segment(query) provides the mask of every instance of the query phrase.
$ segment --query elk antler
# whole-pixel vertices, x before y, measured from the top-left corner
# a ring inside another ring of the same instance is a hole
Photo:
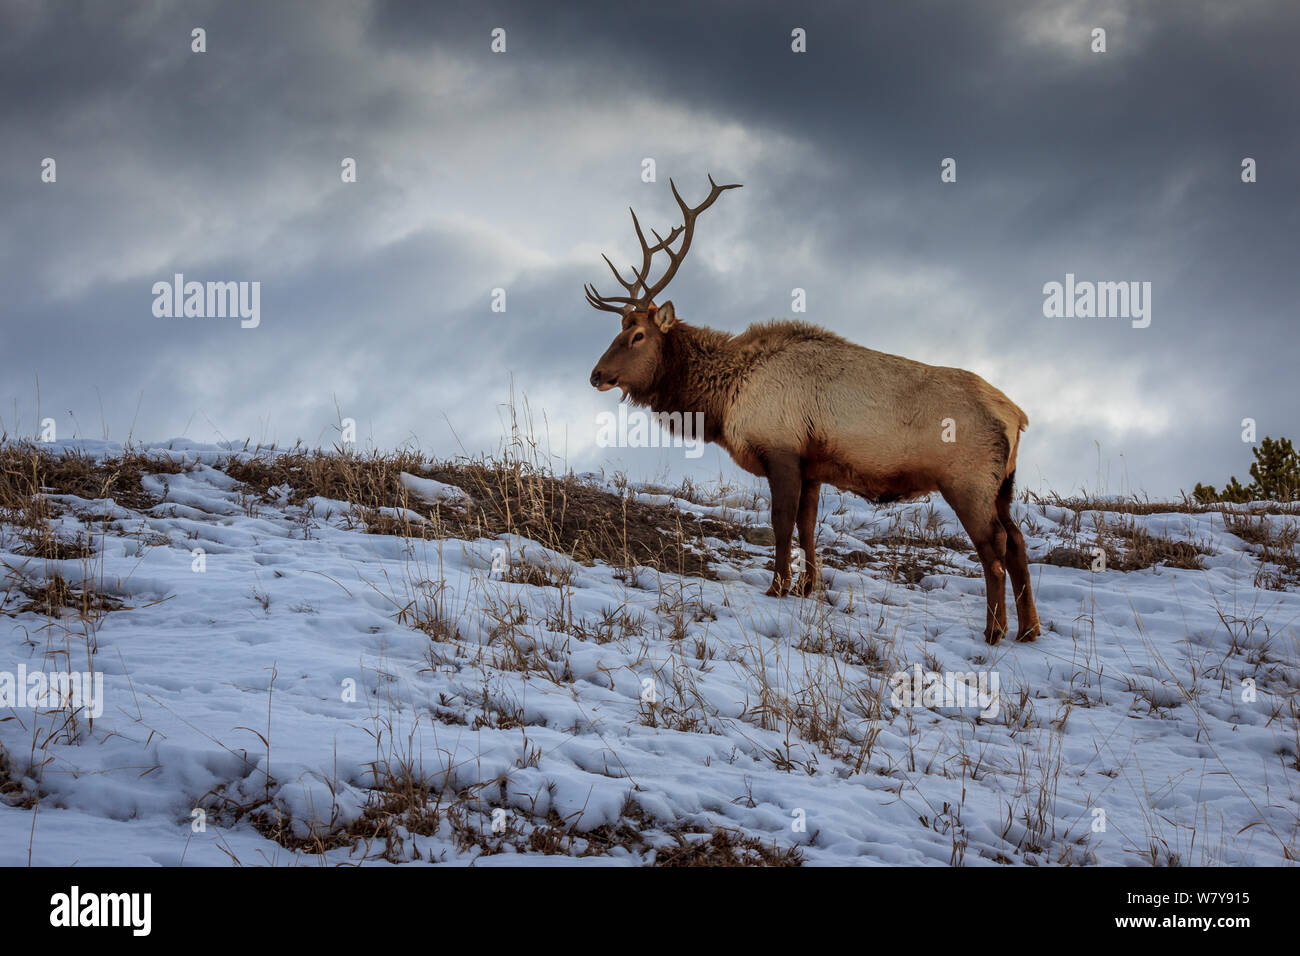
[[[724,190],[741,187],[741,183],[718,186],[710,175],[710,194],[703,203],[693,208],[687,205],[670,178],[670,187],[683,215],[683,224],[672,229],[666,239],[651,229],[657,241],[653,247],[647,243],[635,213],[630,209],[637,237],[643,252],[641,268],[635,272],[635,279],[629,282],[617,270],[607,256],[602,256],[619,283],[627,291],[628,296],[606,296],[599,294],[592,285],[583,285],[588,303],[597,309],[618,313],[626,306],[642,307],[650,303],[671,281],[689,249],[693,238],[696,217],[714,203]],[[651,287],[648,281],[653,256],[661,251],[667,253],[671,263],[663,276]],[[670,244],[682,237],[680,248],[675,253]],[[639,296],[637,289],[644,290]]]

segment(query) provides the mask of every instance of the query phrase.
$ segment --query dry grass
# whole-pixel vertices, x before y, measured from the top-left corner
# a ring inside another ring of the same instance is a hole
[[[583,830],[553,810],[538,820],[516,810],[493,807],[488,799],[503,781],[490,781],[457,790],[430,782],[416,761],[390,755],[371,764],[375,782],[361,815],[343,825],[336,800],[341,788],[336,784],[330,786],[333,803],[328,819],[309,827],[306,834],[265,794],[276,789],[272,781],[267,790],[224,784],[207,793],[199,803],[225,827],[246,819],[262,836],[293,852],[321,855],[343,849],[348,859],[375,858],[397,863],[423,858],[412,837],[447,838],[457,852],[486,857],[507,852],[592,858],[619,851],[657,866],[793,867],[803,863],[799,847],[782,847],[731,829],[660,824],[628,800],[616,823]],[[431,854],[428,862],[442,862]]]
[[[927,575],[938,574],[973,576],[979,573],[977,568],[953,559],[955,555],[964,555],[974,562],[974,548],[969,538],[963,534],[948,534],[937,510],[930,506],[924,510],[910,509],[893,515],[888,531],[862,539],[867,548],[841,552],[830,548],[823,549],[822,560],[828,567],[846,569],[870,568],[879,572],[886,581],[906,586],[917,586]]]
[[[548,603],[545,625],[551,631],[572,635],[580,640],[603,645],[644,635],[646,629],[645,615],[630,611],[626,605],[602,608],[595,618],[575,617],[569,596],[562,590],[556,600]]]
[[[1225,529],[1247,543],[1260,559],[1261,564],[1254,580],[1255,586],[1272,590],[1285,590],[1300,584],[1300,557],[1297,553],[1297,543],[1300,539],[1300,523],[1290,521],[1275,523],[1260,515],[1224,513]]]
[[[57,572],[34,573],[24,566],[10,566],[4,578],[0,604],[7,613],[34,613],[57,620],[70,614],[88,622],[125,606],[121,601],[95,588],[92,570],[100,555],[93,535],[82,531],[70,536],[55,529],[54,522],[65,510],[52,498],[65,495],[87,500],[111,500],[121,507],[145,511],[158,501],[144,489],[142,479],[146,473],[179,473],[184,466],[166,459],[153,459],[130,449],[114,459],[98,460],[80,453],[55,453],[32,443],[6,442],[0,445],[0,525],[15,532],[19,542],[13,552],[42,561],[80,561],[83,566],[83,584],[73,585]],[[11,605],[12,598],[26,599]]]
[[[683,835],[678,835],[678,846],[657,852],[654,865],[665,867],[721,866],[726,867],[790,867],[802,865],[802,854],[798,847],[785,848],[767,844],[757,839],[722,828],[716,828],[711,835],[702,839],[688,839]]]
[[[1040,506],[1053,506],[1077,512],[1109,512],[1139,516],[1175,513],[1198,514],[1222,512],[1231,513],[1232,506],[1223,502],[1200,502],[1185,492],[1179,499],[1164,501],[1154,501],[1147,497],[1099,497],[1090,495],[1064,497],[1056,493],[1042,494],[1026,491],[1023,496],[1024,502]],[[1251,503],[1250,512],[1256,514],[1300,514],[1294,504],[1274,502]]]
[[[53,453],[34,444],[22,442],[5,442],[0,445],[0,516],[11,525],[26,526],[31,520],[41,524],[50,517],[47,495],[71,495],[88,500],[111,499],[124,508],[143,511],[158,502],[143,488],[142,479],[146,473],[180,473],[184,466],[165,458],[154,458],[129,449],[117,457],[100,460],[79,452]]]
[[[314,496],[349,502],[361,516],[367,531],[415,537],[478,539],[516,533],[587,564],[599,560],[621,567],[643,565],[667,572],[714,578],[704,537],[729,535],[730,527],[713,519],[699,519],[671,507],[638,502],[629,494],[613,494],[573,476],[553,476],[534,464],[518,459],[435,462],[411,452],[367,456],[294,451],[271,457],[229,461],[222,466],[228,474],[269,498],[273,488],[289,486],[291,502],[299,502]],[[429,504],[409,493],[399,482],[402,472],[452,485],[469,494],[468,505]],[[536,568],[518,571],[554,585],[554,576]],[[425,520],[396,517],[384,510],[415,513]]]
[[[92,621],[109,612],[122,609],[126,606],[121,600],[96,590],[92,587],[73,587],[60,575],[54,574],[42,581],[23,579],[11,582],[12,586],[28,600],[16,607],[16,613],[32,612],[50,618],[59,618],[69,611],[75,616]]]
[[[30,809],[36,806],[39,800],[38,795],[27,788],[23,782],[24,775],[15,765],[7,750],[0,744],[0,804],[23,809]]]
[[[1084,569],[1092,568],[1096,549],[1100,549],[1104,554],[1106,570],[1128,572],[1160,565],[1189,570],[1204,570],[1200,557],[1214,553],[1208,543],[1189,539],[1180,539],[1150,532],[1136,521],[1128,512],[1117,512],[1121,517],[1110,517],[1105,512],[1092,514],[1092,539],[1081,538],[1084,511],[1075,512],[1074,520],[1063,523],[1066,532],[1064,545],[1051,549],[1045,557],[1038,560],[1051,565]]]
[[[1095,518],[1098,544],[1107,552],[1107,568],[1123,571],[1134,571],[1162,564],[1170,567],[1194,570],[1203,570],[1199,555],[1212,553],[1208,546],[1188,540],[1179,540],[1151,533],[1131,519],[1107,521],[1099,517]]]

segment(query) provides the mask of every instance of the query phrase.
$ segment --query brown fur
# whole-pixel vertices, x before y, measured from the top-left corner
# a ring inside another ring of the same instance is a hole
[[[722,445],[742,469],[770,481],[777,568],[769,594],[784,595],[791,590],[790,548],[796,524],[808,567],[794,591],[805,596],[820,586],[813,536],[820,486],[825,482],[879,502],[904,500],[937,491],[950,503],[971,538],[984,569],[987,591],[986,639],[993,644],[1006,632],[1005,581],[1009,572],[1017,608],[1019,640],[1033,640],[1040,630],[1031,590],[1024,540],[1009,514],[1020,432],[1028,425],[1027,415],[1000,391],[966,370],[931,366],[858,346],[828,331],[803,322],[778,321],[755,325],[736,335],[678,322],[671,301],[662,306],[626,307],[621,331],[593,371],[591,383],[600,389],[619,388],[630,401],[659,413],[703,412],[706,439]],[[955,441],[944,441],[945,428],[955,430]]]

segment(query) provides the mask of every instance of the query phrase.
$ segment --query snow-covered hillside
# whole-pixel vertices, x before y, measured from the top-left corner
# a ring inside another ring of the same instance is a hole
[[[401,478],[412,505],[360,514],[356,502],[302,493],[291,481],[256,491],[227,473],[232,450],[177,441],[134,451],[173,464],[145,469],[133,495],[48,486],[24,513],[9,500],[0,537],[0,693],[9,674],[11,697],[0,706],[0,864],[304,864],[403,861],[488,865],[572,863],[1035,864],[1280,864],[1300,853],[1300,612],[1292,516],[1274,504],[1257,518],[1147,506],[1018,503],[1045,633],[1036,644],[983,643],[983,578],[951,511],[939,500],[883,507],[826,489],[819,526],[828,590],[820,599],[766,598],[772,556],[763,488],[671,491],[588,477],[572,483],[609,508],[608,534],[618,540],[620,495],[704,520],[676,556],[695,572],[579,560],[521,536],[470,533],[475,488],[457,486],[451,469]],[[25,706],[19,673],[102,673],[102,700]],[[991,701],[903,700],[897,674],[995,690]],[[116,457],[119,445],[81,441],[44,450]]]

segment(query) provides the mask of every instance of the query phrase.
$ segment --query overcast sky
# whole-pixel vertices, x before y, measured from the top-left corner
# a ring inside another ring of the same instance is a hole
[[[39,418],[55,418],[60,436],[332,443],[340,414],[355,419],[362,444],[414,445],[443,456],[496,450],[512,385],[562,465],[651,476],[739,474],[721,453],[596,448],[596,415],[617,402],[586,383],[618,320],[584,305],[583,281],[614,291],[599,252],[627,264],[636,248],[626,206],[661,231],[677,222],[668,177],[694,202],[706,195],[707,178],[744,183],[700,217],[693,249],[668,293],[683,320],[738,332],[752,322],[792,316],[791,289],[806,289],[807,319],[872,348],[977,371],[1027,410],[1019,482],[1034,490],[1172,493],[1248,471],[1240,421],[1299,439],[1296,365],[1300,292],[1300,5],[1293,2],[830,3],[588,3],[88,3],[0,0],[0,430],[31,436]],[[152,285],[177,273],[188,279],[261,282],[261,325],[244,330],[237,319],[155,318]],[[1151,325],[1114,318],[1044,318],[1043,285],[1078,280],[1151,282]],[[342,158],[356,158],[357,183],[341,183]],[[1258,182],[1242,183],[1242,158],[1257,160]],[[207,53],[191,52],[192,28],[206,29]],[[940,182],[943,158],[956,159],[957,182]],[[806,29],[807,53],[791,51],[793,28]],[[41,182],[44,158],[56,160],[57,182]],[[506,289],[506,312],[492,312],[492,289]],[[1095,27],[1106,29],[1106,53],[1091,52]],[[642,182],[643,159],[655,159],[657,183]],[[489,48],[496,27],[506,30],[506,53]]]

